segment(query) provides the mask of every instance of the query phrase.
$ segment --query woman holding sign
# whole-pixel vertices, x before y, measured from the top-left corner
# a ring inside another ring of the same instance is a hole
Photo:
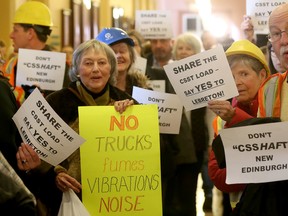
[[[123,30],[119,28],[104,28],[99,34],[96,39],[100,41],[105,43],[111,47],[115,53],[117,59],[118,69],[118,74],[117,78],[116,87],[132,95],[132,90],[133,86],[135,86],[147,89],[148,87],[148,78],[142,73],[134,68],[135,67],[135,63],[137,56],[136,52],[134,48],[135,44],[132,38],[129,37],[127,33]],[[110,37],[105,36],[108,34]]]
[[[79,106],[96,106],[100,105],[104,106],[113,105],[117,111],[121,113],[125,110],[127,106],[137,103],[133,98],[126,93],[114,87],[116,81],[117,71],[117,61],[113,50],[106,44],[93,39],[80,44],[73,54],[72,65],[70,72],[70,75],[72,82],[68,87],[53,93],[47,97],[47,100],[51,106],[62,119],[72,127],[75,131],[79,132],[78,109]],[[59,165],[54,168],[56,175],[56,184],[59,189],[64,192],[71,188],[81,196],[81,190],[80,151],[78,148],[69,158]]]
[[[258,103],[258,90],[265,79],[270,73],[269,68],[264,55],[260,49],[248,40],[241,40],[236,42],[235,42],[230,46],[226,52],[226,55],[233,74],[234,79],[239,93],[239,95],[232,99],[232,102],[228,101],[215,100],[208,103],[208,108],[218,115],[214,120],[213,124],[215,135],[218,135],[219,130],[233,126],[233,125],[246,119],[257,117]],[[220,169],[213,151],[211,151],[209,161],[209,175],[215,186],[222,191],[230,193],[230,202],[233,208],[235,203],[231,202],[231,192],[237,192],[241,191],[246,187],[243,184],[229,185],[225,183],[226,177],[226,168]]]
[[[177,215],[197,215],[196,210],[196,194],[198,178],[204,158],[204,153],[207,148],[209,138],[207,125],[205,121],[206,113],[206,107],[186,113],[183,111],[179,135],[176,136],[177,146],[179,148],[179,152],[175,155],[176,167],[175,174],[172,179],[168,183],[168,193],[171,198],[167,197],[171,203],[170,206],[172,212],[178,210]],[[192,33],[185,33],[178,36],[175,41],[172,51],[173,56],[175,60],[180,60],[199,53],[201,52],[202,44],[200,40]]]
[[[147,76],[146,76],[141,72],[135,69],[135,62],[137,56],[135,50],[135,43],[131,37],[123,30],[119,28],[104,28],[97,37],[97,39],[109,45],[113,50],[117,58],[118,68],[117,87],[131,95],[132,95],[133,86],[135,86],[146,89],[150,89]],[[172,149],[172,137],[167,134],[160,134],[161,168],[161,179],[163,207],[163,214],[167,213],[166,212],[165,198],[166,196],[166,182],[171,173],[173,173],[173,163],[172,156],[174,152],[174,149]],[[111,37],[107,37],[107,35],[111,35]]]

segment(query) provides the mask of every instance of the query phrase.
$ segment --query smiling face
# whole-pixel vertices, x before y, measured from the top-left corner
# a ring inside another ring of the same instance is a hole
[[[249,103],[256,97],[258,90],[260,86],[264,80],[266,75],[266,72],[263,68],[258,74],[250,67],[242,62],[236,62],[231,68],[233,75],[237,88],[239,94],[236,98],[238,102],[245,104],[245,103]]]
[[[110,77],[111,70],[111,66],[109,63],[107,56],[105,52],[100,50],[98,51],[93,50],[95,49],[89,48],[85,53],[84,52],[80,61],[79,70],[79,74],[81,82],[84,84],[87,89],[94,93],[98,93],[102,91],[108,82],[108,81]]]
[[[127,73],[129,68],[130,67],[132,63],[131,56],[129,50],[128,44],[124,42],[122,42],[112,45],[111,46],[116,56],[117,60],[118,68],[118,72],[121,73]]]

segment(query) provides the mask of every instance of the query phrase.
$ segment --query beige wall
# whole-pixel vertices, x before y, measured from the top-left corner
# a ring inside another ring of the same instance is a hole
[[[182,16],[185,14],[198,14],[198,10],[195,4],[195,0],[184,0],[180,1],[170,0],[158,0],[158,9],[167,10],[171,11],[174,22],[172,23],[175,36],[182,33]],[[231,23],[231,24],[239,28],[242,21],[243,16],[246,12],[246,1],[232,0],[226,1],[228,0],[211,0],[212,6],[212,13],[217,13],[215,14],[222,13]]]
[[[142,10],[151,10],[155,9],[164,10],[172,10],[173,21],[172,25],[176,35],[181,33],[182,19],[183,13],[189,13],[189,5],[195,1],[193,0],[183,0],[179,1],[171,0],[157,0],[159,1],[151,0],[100,0],[100,21],[99,25],[100,29],[111,26],[111,6],[122,7],[125,9],[125,15],[133,19],[135,18],[135,10],[141,9]],[[236,27],[239,27],[243,16],[245,13],[245,1],[233,0],[211,0],[213,5],[212,10],[218,13],[223,13],[233,22]],[[1,5],[0,10],[1,16],[0,23],[1,29],[0,34],[0,38],[9,45],[11,44],[9,37],[12,27],[12,21],[16,8],[26,0],[1,0]],[[53,31],[51,36],[48,42],[59,47],[61,46],[61,9],[65,9],[70,7],[70,0],[38,0],[48,5],[51,10],[54,24]]]
[[[247,14],[246,13],[246,1],[238,0],[228,0],[230,1],[224,0],[211,0],[213,5],[212,10],[216,12],[221,13],[227,14],[227,15],[230,20],[236,27],[240,29],[241,22],[243,21],[243,15]],[[242,33],[240,36],[244,37],[243,36]]]
[[[13,5],[16,4],[12,1],[4,1],[6,2],[1,2],[0,13],[1,14],[0,23],[1,28],[0,33],[0,39],[3,40],[9,47],[10,42],[9,35],[11,28],[11,24],[10,20],[12,19],[11,15],[14,9],[12,8],[16,7]]]
[[[54,46],[58,51],[60,51],[62,46],[61,41],[61,34],[62,26],[61,19],[62,9],[69,9],[70,7],[70,1],[64,0],[47,0],[47,6],[50,8],[52,15],[54,27],[53,26],[51,37],[49,37],[48,44],[50,44]]]

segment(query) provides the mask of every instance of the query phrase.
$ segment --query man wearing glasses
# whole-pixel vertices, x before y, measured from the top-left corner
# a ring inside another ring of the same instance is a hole
[[[280,117],[282,121],[288,121],[288,84],[287,80],[288,58],[288,4],[282,4],[273,10],[269,18],[269,32],[268,39],[271,44],[278,59],[280,60],[281,64],[286,71],[283,73],[277,73],[269,77],[258,91],[258,100],[259,104],[258,113],[258,117]],[[288,197],[282,194],[287,194],[288,190],[288,180],[283,181],[272,182],[257,184],[248,184],[239,202],[231,215],[235,216],[246,215],[250,215],[259,216],[267,215],[287,216],[287,209]]]
[[[282,4],[273,10],[269,18],[269,31],[268,40],[271,42],[273,49],[283,68],[287,71],[283,73],[278,73],[273,75],[267,79],[265,83],[259,90],[258,97],[259,95],[259,109],[258,113],[259,117],[280,117],[282,121],[288,121],[288,85],[287,80],[288,58],[288,4]]]

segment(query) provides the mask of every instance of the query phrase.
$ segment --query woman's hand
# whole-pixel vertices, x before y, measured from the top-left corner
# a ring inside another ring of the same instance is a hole
[[[213,100],[215,101],[209,101],[208,104],[208,108],[212,110],[215,114],[219,116],[219,117],[227,122],[228,122],[232,119],[235,114],[235,108],[233,108],[229,101],[217,100]]]
[[[114,104],[114,106],[115,110],[121,114],[125,111],[127,107],[134,104],[134,101],[133,100],[125,99],[127,100],[116,101]]]
[[[23,171],[29,172],[32,169],[34,169],[41,165],[41,161],[38,155],[33,149],[30,145],[22,143],[20,147],[19,146],[18,151],[16,154],[18,168]]]
[[[56,179],[56,184],[59,189],[63,192],[67,191],[70,188],[77,193],[79,193],[82,188],[81,184],[74,178],[69,175],[68,174],[64,172],[61,172],[57,174]]]

